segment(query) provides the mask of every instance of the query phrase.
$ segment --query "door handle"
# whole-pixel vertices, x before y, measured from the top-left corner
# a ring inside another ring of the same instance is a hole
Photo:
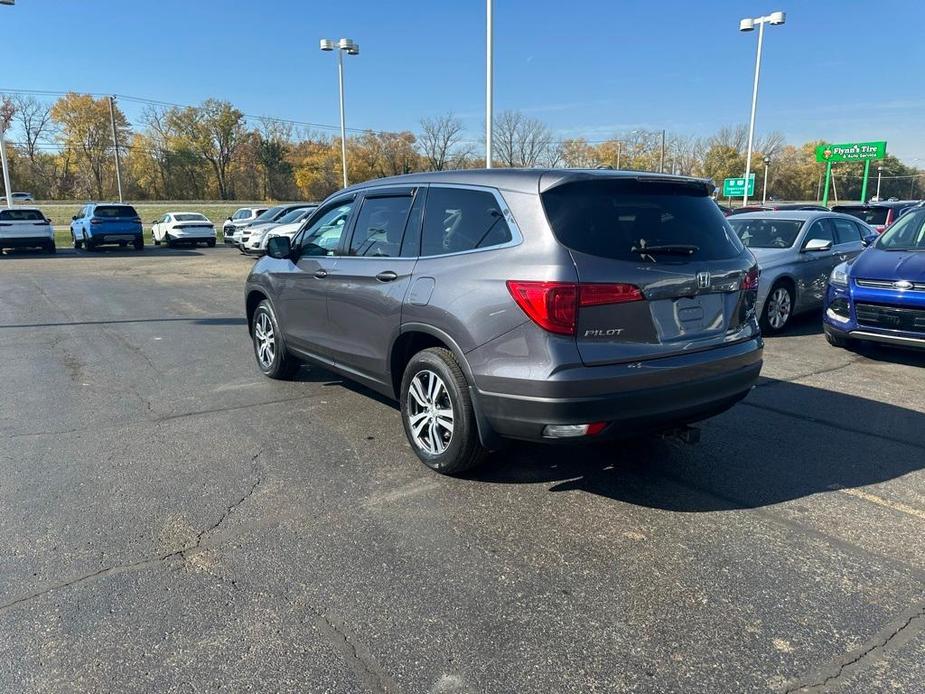
[[[376,279],[382,282],[389,282],[394,281],[398,276],[396,272],[390,271],[384,271],[376,275]]]
[[[326,277],[328,275],[327,271],[323,269],[319,269],[314,273],[314,277],[318,279],[322,279]]]

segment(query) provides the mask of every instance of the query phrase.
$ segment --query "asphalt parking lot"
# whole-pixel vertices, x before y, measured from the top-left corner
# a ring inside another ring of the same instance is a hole
[[[883,349],[855,353],[829,348],[813,314],[766,343],[764,379],[743,404],[705,424],[697,447],[656,439],[591,448],[512,446],[466,479],[441,478],[421,465],[408,447],[394,405],[321,369],[303,369],[298,382],[273,382],[257,373],[244,323],[242,285],[251,261],[222,247],[194,249],[6,254],[0,263],[0,691],[606,692],[625,691],[923,691],[925,664],[925,356]]]

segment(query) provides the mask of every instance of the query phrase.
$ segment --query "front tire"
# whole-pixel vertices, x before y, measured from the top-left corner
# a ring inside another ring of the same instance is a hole
[[[482,462],[487,452],[480,442],[467,380],[451,352],[443,348],[428,348],[416,354],[406,367],[401,386],[400,405],[402,419],[406,435],[415,453],[424,464],[441,474],[454,475],[470,470]]]
[[[82,240],[78,240],[72,229],[73,249],[77,250],[81,249],[83,246],[83,242]]]
[[[300,364],[288,351],[283,340],[271,303],[265,299],[258,306],[253,316],[251,332],[255,356],[258,367],[264,375],[274,379],[286,380],[290,378],[298,371]]]
[[[787,327],[793,314],[794,302],[794,296],[793,291],[789,285],[779,281],[773,285],[765,302],[761,320],[761,327],[767,333],[772,334],[781,332]]]

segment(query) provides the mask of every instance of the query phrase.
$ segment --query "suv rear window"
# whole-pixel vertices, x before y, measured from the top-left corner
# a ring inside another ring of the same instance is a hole
[[[870,225],[882,225],[886,224],[889,208],[885,207],[849,206],[833,206],[832,211],[847,214],[859,219]]]
[[[93,209],[93,216],[103,218],[113,218],[136,217],[139,215],[133,207],[125,205],[111,205],[107,206],[98,206]]]
[[[719,209],[703,188],[673,182],[608,179],[564,183],[545,192],[541,197],[552,229],[559,242],[573,250],[596,256],[627,261],[640,261],[639,249],[654,246],[689,246],[694,250],[682,257],[699,260],[713,260],[734,258],[742,252],[742,245]],[[677,255],[657,255],[659,263],[680,259]]]
[[[44,221],[44,218],[41,212],[37,210],[23,210],[10,209],[6,210],[0,211],[0,221]]]

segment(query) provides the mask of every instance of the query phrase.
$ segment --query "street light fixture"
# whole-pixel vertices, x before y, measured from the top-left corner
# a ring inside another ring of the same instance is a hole
[[[354,55],[359,55],[359,44],[350,39],[342,38],[335,43],[332,39],[320,39],[320,47],[322,51],[328,52],[336,50],[338,54],[338,65],[339,87],[341,143],[342,155],[343,182],[345,189],[348,185],[345,118],[344,97],[344,77],[343,54]]]
[[[745,191],[743,195],[743,205],[747,205],[748,199],[748,189],[754,133],[758,89],[762,48],[765,24],[780,25],[785,24],[785,12],[777,11],[765,16],[754,18],[744,18],[740,21],[739,30],[743,32],[750,32],[758,25],[758,38],[750,120],[745,175]]]

